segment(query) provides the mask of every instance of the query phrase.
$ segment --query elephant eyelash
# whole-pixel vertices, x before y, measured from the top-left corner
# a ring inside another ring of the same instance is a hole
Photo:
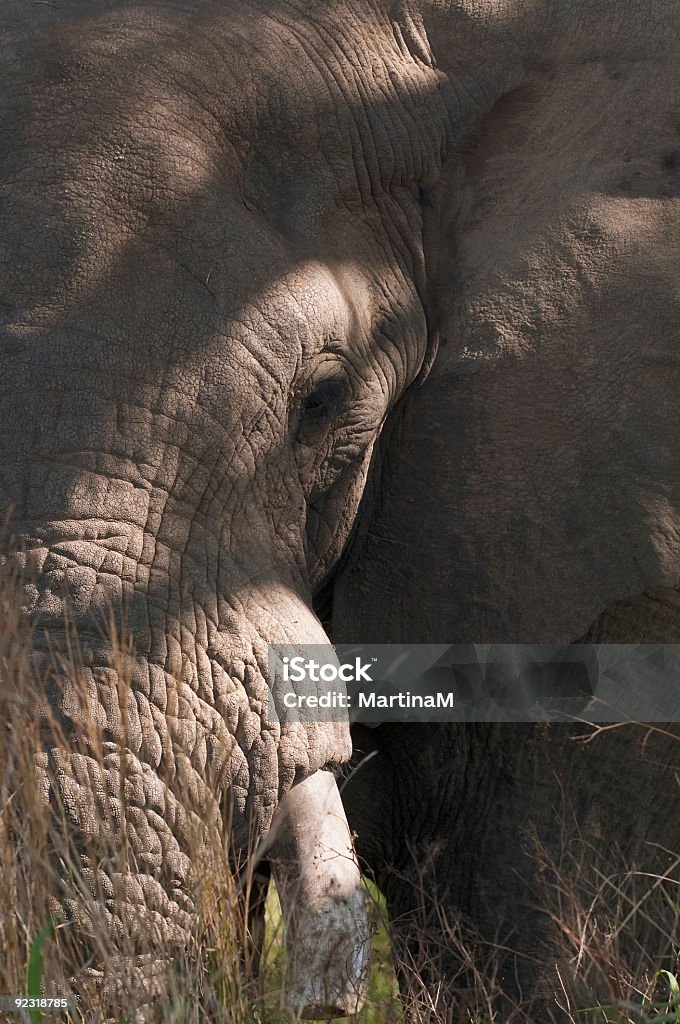
[[[320,413],[331,413],[343,407],[347,392],[347,388],[344,381],[337,379],[328,379],[318,384],[302,398],[302,415],[316,415]]]
[[[328,378],[319,382],[305,393],[300,401],[297,434],[298,440],[307,441],[315,439],[328,429],[333,419],[343,411],[346,407],[348,395],[348,385],[344,380],[337,378]]]

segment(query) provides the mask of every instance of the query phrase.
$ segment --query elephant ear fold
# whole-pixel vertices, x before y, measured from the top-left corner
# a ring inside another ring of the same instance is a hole
[[[428,337],[426,353],[420,368],[410,387],[421,387],[427,379],[437,358],[440,346],[440,333],[438,327],[431,328],[428,321]]]
[[[427,346],[422,364],[411,386],[419,387],[427,380],[451,332],[456,275],[455,226],[461,207],[466,201],[464,166],[458,154],[453,153],[445,162],[435,179],[420,186],[421,238],[424,273],[418,284],[418,290],[424,311],[427,325]]]

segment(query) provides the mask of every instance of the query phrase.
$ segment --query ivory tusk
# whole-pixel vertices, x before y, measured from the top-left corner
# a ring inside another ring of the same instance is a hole
[[[290,791],[279,805],[272,824],[268,853],[280,897],[290,961],[290,973],[287,996],[289,1008],[295,1018],[315,1019],[350,1015],[359,1011],[364,999],[370,948],[370,932],[367,914],[367,903],[345,813],[334,776],[328,771],[318,771]]]

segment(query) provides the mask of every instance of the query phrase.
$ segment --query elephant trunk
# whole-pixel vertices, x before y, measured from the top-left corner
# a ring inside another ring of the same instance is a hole
[[[49,842],[56,884],[53,900],[62,948],[70,944],[79,961],[72,974],[78,991],[91,992],[94,985],[114,1014],[132,997],[141,1005],[163,991],[162,971],[179,949],[190,945],[198,907],[196,880],[210,870],[212,852],[226,841],[244,849],[267,833],[275,806],[295,782],[347,753],[347,725],[282,726],[268,714],[267,643],[326,643],[321,626],[293,587],[270,579],[260,589],[251,581],[239,588],[230,618],[226,603],[218,630],[195,599],[190,605],[168,579],[165,587],[135,587],[98,567],[116,559],[111,540],[116,529],[92,522],[92,539],[73,539],[75,530],[48,524],[32,534],[52,540],[47,548],[22,531],[16,562],[29,577],[22,600],[33,620],[33,654],[40,726],[35,764],[41,801],[57,816]],[[318,878],[317,892],[324,895],[314,925],[326,948],[361,948],[366,936],[365,918],[348,919],[359,889],[357,868],[336,872],[287,861],[288,871],[304,879]],[[318,784],[303,784],[290,797],[299,819],[309,819],[304,842],[292,848],[291,857],[311,858],[336,844],[316,793]],[[114,636],[125,619],[139,649],[128,649]],[[295,923],[289,932],[292,944],[299,937],[309,955],[307,933]],[[126,579],[139,581],[141,573],[129,572],[123,556]],[[346,823],[343,849],[352,857]],[[71,633],[80,647],[75,656],[69,640]],[[106,635],[107,622],[115,625],[113,640]],[[126,550],[140,546],[130,534]],[[327,970],[317,957],[314,970]],[[164,607],[157,606],[165,588]],[[333,778],[322,772],[321,783]]]

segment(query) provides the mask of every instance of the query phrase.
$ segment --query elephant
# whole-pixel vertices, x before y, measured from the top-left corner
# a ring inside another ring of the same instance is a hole
[[[186,945],[195,913],[191,843],[217,831],[241,851],[261,842],[300,916],[288,916],[302,976],[293,986],[295,1014],[356,1010],[366,939],[359,878],[334,777],[352,755],[349,721],[282,725],[269,711],[268,649],[333,642],[675,642],[680,554],[680,470],[676,458],[677,191],[680,165],[676,92],[680,14],[671,0],[194,0],[64,0],[58,4],[6,0],[2,14],[0,328],[1,355],[0,508],[6,516],[5,564],[23,580],[22,609],[32,633],[40,720],[58,719],[59,735],[46,731],[33,768],[42,800],[74,838],[90,895],[58,888],[54,912],[61,928],[74,931],[87,969],[103,977],[88,912],[93,900],[115,943],[122,929],[134,938],[122,973],[150,993],[149,962]],[[546,966],[556,961],[548,914],[537,906],[521,830],[530,824],[551,851],[558,797],[572,802],[583,837],[605,858],[607,841],[627,854],[680,848],[671,729],[641,747],[632,732],[606,733],[587,746],[563,731],[481,725],[357,730],[355,750],[375,755],[353,772],[342,793],[360,853],[385,890],[398,944],[408,956],[419,898],[412,851],[425,842],[441,905],[468,914],[485,938],[501,936],[512,964],[501,969],[504,992],[545,996]],[[446,988],[446,1014],[458,1013],[456,957],[439,954],[438,922],[426,906],[428,962],[419,975],[432,992]],[[106,853],[94,809],[104,793],[114,805],[110,834],[131,853],[123,874]],[[101,729],[102,757],[73,740],[90,721]],[[75,633],[83,655],[77,676],[62,669]],[[122,662],[100,622],[133,641]],[[335,866],[316,871],[323,849],[339,851]]]

